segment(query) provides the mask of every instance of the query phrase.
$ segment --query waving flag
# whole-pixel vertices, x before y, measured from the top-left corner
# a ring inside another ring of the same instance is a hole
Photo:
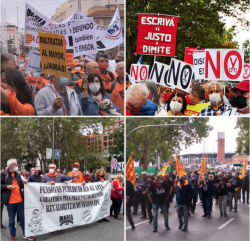
[[[129,181],[131,181],[131,182],[135,187],[136,185],[136,179],[135,175],[134,166],[132,158],[132,152],[131,155],[126,165],[126,176]]]
[[[165,165],[158,174],[159,175],[160,175],[164,176],[168,167],[172,162],[173,164],[173,159]]]
[[[198,180],[199,183],[202,179],[202,173],[205,172],[207,173],[207,155],[204,160],[204,156],[202,154],[202,160],[201,165],[200,172]]]
[[[142,64],[142,56],[141,56],[138,61],[137,64]]]
[[[239,178],[243,179],[244,176],[246,172],[247,164],[247,162],[241,169],[239,172]]]
[[[185,170],[177,156],[176,157],[176,174],[179,175],[187,175]]]

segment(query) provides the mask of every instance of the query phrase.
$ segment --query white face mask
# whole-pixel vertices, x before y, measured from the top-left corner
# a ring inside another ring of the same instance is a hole
[[[212,104],[216,105],[217,104],[221,101],[221,98],[219,93],[214,93],[209,95],[209,100],[210,100]]]
[[[18,171],[18,166],[16,166],[13,171],[16,172]]]
[[[54,170],[53,169],[49,169],[49,173],[52,174],[54,174]]]
[[[74,172],[78,171],[78,168],[73,168],[73,170]]]
[[[173,112],[174,110],[176,114],[177,113],[180,112],[182,108],[182,104],[176,101],[171,101],[170,106],[170,108]]]
[[[96,93],[100,90],[100,83],[91,83],[90,85],[89,83],[89,88],[91,92],[95,94]]]
[[[7,93],[11,92],[13,89],[14,88],[10,89],[4,89]]]
[[[81,68],[79,67],[75,67],[75,70],[80,71]]]
[[[80,62],[80,65],[83,66],[84,64],[84,62]]]

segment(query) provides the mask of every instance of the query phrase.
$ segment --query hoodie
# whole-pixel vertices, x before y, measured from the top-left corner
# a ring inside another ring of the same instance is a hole
[[[136,115],[141,115],[154,116],[158,108],[158,107],[152,100],[148,99],[146,103],[142,108]]]

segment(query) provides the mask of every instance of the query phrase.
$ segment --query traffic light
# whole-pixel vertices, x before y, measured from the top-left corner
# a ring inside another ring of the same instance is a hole
[[[189,121],[185,121],[184,124],[184,131],[187,133],[191,132],[190,131],[190,125]]]

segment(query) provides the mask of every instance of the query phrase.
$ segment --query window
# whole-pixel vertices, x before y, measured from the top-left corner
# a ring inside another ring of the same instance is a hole
[[[107,141],[107,136],[104,136],[104,141]]]
[[[113,126],[118,127],[118,123],[114,123],[116,124]]]
[[[110,134],[114,132],[113,131],[111,128],[109,131]]]
[[[123,125],[123,121],[121,121],[120,124],[121,127]]]
[[[93,138],[92,136],[91,141],[94,142],[94,137]]]
[[[107,142],[104,142],[104,147],[108,146],[107,145]]]
[[[106,135],[109,133],[106,131],[103,133]]]
[[[120,120],[123,121],[123,117],[120,117]]]
[[[106,22],[106,26],[109,26],[110,24],[110,22]]]
[[[113,125],[110,125],[109,128],[113,128]]]
[[[109,136],[109,140],[112,140],[113,139],[112,136]]]
[[[107,125],[106,127],[105,125],[105,129],[108,129]]]
[[[107,148],[104,148],[103,151],[105,153],[107,153]]]

